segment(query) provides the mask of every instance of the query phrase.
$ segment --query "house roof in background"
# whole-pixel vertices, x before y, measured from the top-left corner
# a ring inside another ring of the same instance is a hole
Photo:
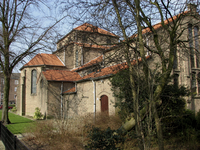
[[[98,33],[112,36],[117,37],[119,37],[113,33],[110,32],[105,30],[93,25],[88,23],[85,23],[73,29],[75,30],[84,31]]]
[[[47,54],[41,53],[43,54],[38,54],[26,64],[25,63],[24,67],[29,66],[37,66],[42,65],[57,66],[65,66],[58,57],[54,54]]]
[[[47,70],[42,72],[46,79],[46,80],[51,81],[67,81],[71,82],[70,81],[72,82],[77,81],[82,79],[82,77],[76,72],[64,70]]]

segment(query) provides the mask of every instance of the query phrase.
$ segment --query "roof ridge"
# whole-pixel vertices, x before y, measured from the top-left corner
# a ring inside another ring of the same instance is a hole
[[[172,22],[172,20],[176,20],[179,16],[183,14],[183,15],[188,13],[191,12],[187,10],[183,12],[178,14],[164,20],[164,22],[163,20],[164,24],[168,24]],[[158,28],[162,27],[162,22],[161,22],[157,23],[151,26],[154,28],[156,29],[154,30],[160,29]],[[150,29],[151,28],[147,27],[143,29],[142,30],[142,34],[143,34],[151,32],[152,31],[147,31],[150,30]],[[131,36],[132,38],[137,36],[137,34],[134,34]],[[157,25],[157,29],[156,27]]]
[[[81,25],[73,29],[73,30],[77,30],[82,31],[92,32],[96,31],[98,33],[112,36],[116,37],[120,37],[115,34],[107,30],[94,25],[89,23],[85,23]],[[91,30],[88,30],[89,29]]]

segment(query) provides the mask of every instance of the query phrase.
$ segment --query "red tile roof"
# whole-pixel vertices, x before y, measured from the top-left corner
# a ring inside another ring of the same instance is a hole
[[[190,12],[191,11],[184,11],[184,12],[174,16],[171,18],[165,20],[164,23],[164,24],[168,24],[172,22],[172,21],[177,19],[177,18],[181,16],[179,15],[184,15]],[[155,30],[156,30],[162,27],[162,26],[161,22],[158,23],[152,26]],[[148,27],[142,30],[142,34],[144,34],[150,32],[151,32],[150,28]],[[130,37],[134,38],[132,37],[137,37],[137,34],[135,34]]]
[[[117,73],[118,71],[128,68],[127,62],[125,62],[120,64],[119,64],[108,67],[102,69],[97,71],[98,72],[93,72],[83,77],[83,79],[93,78],[102,77],[108,75],[112,75]],[[136,60],[135,60],[130,63],[133,65],[137,64],[136,63]],[[150,58],[150,56],[146,56],[146,59]],[[140,59],[137,61],[141,61],[141,57]]]
[[[89,61],[89,62],[85,64],[80,67],[76,68],[70,71],[74,71],[81,70],[82,69],[96,64],[102,62],[103,58],[102,54],[101,56],[98,57]]]
[[[44,65],[59,66],[64,66],[64,65],[60,60],[55,54],[38,54],[26,64],[23,66],[33,66]]]
[[[81,80],[82,78],[77,72],[62,70],[47,70],[42,72],[45,77],[48,81],[73,81],[71,82]]]
[[[113,66],[107,67],[97,71],[98,72],[93,72],[83,77],[81,77],[78,73],[73,71],[59,70],[47,70],[42,72],[45,77],[48,81],[67,81],[71,82],[80,81],[86,79],[101,77],[108,75],[112,75],[117,73],[119,71],[123,69],[129,68],[126,62],[123,63],[119,64]],[[75,87],[71,89],[63,93],[66,93],[75,92]],[[135,59],[134,61],[131,62],[132,65],[135,65],[136,63]],[[146,59],[150,58],[150,56],[147,56]],[[141,58],[138,60],[141,61]]]
[[[118,37],[118,36],[110,32],[100,28],[92,25],[93,24],[86,23],[82,24],[82,25],[75,28],[73,29],[76,30],[82,31],[93,32],[98,32],[98,33],[112,36]]]
[[[70,89],[62,93],[65,93],[63,94],[76,92],[75,89],[75,87],[74,87]]]

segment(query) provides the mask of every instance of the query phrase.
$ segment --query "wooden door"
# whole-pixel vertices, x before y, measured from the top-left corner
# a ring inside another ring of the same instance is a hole
[[[102,95],[101,98],[101,112],[107,112],[108,114],[108,97],[106,95]]]

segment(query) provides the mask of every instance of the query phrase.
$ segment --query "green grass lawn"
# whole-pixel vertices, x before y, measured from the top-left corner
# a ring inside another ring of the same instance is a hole
[[[9,112],[9,118],[11,122],[11,124],[5,126],[9,129],[7,130],[9,130],[14,134],[19,134],[27,132],[27,128],[33,126],[35,122],[35,121],[23,117]],[[2,114],[2,110],[0,110],[0,119],[1,121]]]

